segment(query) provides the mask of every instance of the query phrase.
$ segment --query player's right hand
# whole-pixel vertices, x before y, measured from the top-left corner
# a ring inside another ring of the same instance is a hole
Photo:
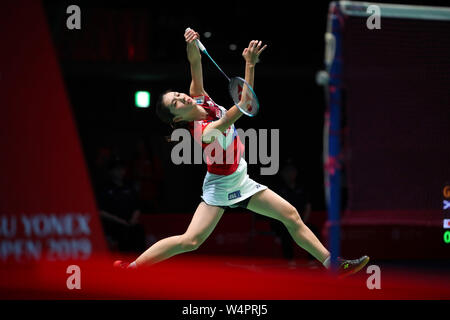
[[[184,35],[185,39],[186,42],[190,44],[191,43],[197,39],[200,39],[200,34],[191,29],[190,29],[186,31]]]

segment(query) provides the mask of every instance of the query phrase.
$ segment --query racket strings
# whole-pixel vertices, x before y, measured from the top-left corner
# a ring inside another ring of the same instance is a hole
[[[256,115],[259,109],[259,104],[256,95],[251,87],[244,79],[238,77],[234,77],[230,82],[230,94],[233,99],[234,103],[238,106],[243,113],[247,115],[252,116]]]

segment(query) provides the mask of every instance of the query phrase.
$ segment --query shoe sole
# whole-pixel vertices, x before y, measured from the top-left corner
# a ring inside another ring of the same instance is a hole
[[[360,265],[359,265],[354,269],[348,272],[348,273],[342,274],[338,277],[340,278],[344,278],[351,275],[356,273],[360,271],[361,269],[365,267],[370,260],[370,257],[366,256],[364,260],[362,261]]]

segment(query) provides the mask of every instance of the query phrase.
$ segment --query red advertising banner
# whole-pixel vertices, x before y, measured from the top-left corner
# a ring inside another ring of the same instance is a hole
[[[64,85],[59,65],[51,39],[49,30],[40,1],[7,1],[0,4],[0,38],[2,42],[0,53],[0,209],[0,263],[37,262],[44,260],[59,261],[74,259],[88,260],[94,253],[106,251],[106,245],[92,189],[73,116]]]

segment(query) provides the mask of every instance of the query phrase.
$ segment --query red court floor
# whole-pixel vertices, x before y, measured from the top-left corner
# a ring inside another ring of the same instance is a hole
[[[100,258],[79,263],[81,288],[69,290],[66,283],[69,275],[66,271],[71,262],[43,263],[32,266],[15,265],[1,266],[0,299],[107,299],[200,300],[313,300],[319,299],[336,300],[374,300],[384,299],[407,300],[450,299],[450,276],[447,261],[429,263],[425,260],[419,265],[407,261],[399,262],[383,262],[371,261],[368,265],[379,265],[381,273],[380,281],[381,289],[368,289],[367,281],[371,274],[366,273],[367,267],[355,275],[343,279],[339,279],[325,271],[319,264],[306,260],[297,260],[295,264],[290,264],[283,260],[221,256],[217,257],[184,254],[146,269],[134,270],[119,270],[112,268],[112,258]]]

